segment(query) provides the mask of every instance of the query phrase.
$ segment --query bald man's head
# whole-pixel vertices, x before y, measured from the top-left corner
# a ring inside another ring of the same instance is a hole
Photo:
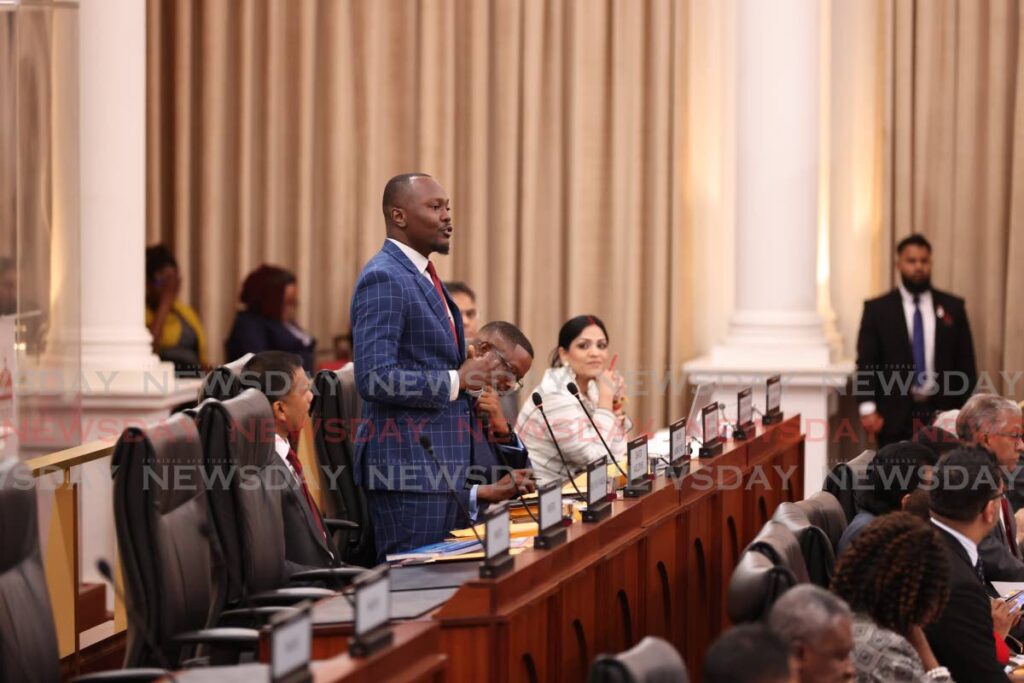
[[[391,209],[396,208],[405,208],[407,205],[407,198],[410,192],[412,182],[415,178],[424,177],[430,178],[429,174],[415,172],[397,175],[391,178],[387,183],[384,190],[382,202],[382,209],[385,217],[386,223],[391,224]]]

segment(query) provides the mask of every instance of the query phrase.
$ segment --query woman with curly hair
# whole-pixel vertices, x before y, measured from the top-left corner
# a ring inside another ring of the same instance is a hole
[[[925,637],[923,627],[939,617],[949,598],[949,564],[942,540],[931,526],[909,513],[893,512],[880,517],[864,528],[840,559],[832,583],[832,590],[846,601],[854,612],[854,662],[858,683],[928,682],[953,680],[948,671],[940,666]]]

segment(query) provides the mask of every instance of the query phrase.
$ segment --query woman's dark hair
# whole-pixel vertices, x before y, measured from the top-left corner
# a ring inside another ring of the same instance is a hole
[[[264,264],[246,276],[241,290],[240,299],[248,310],[264,317],[276,320],[282,320],[283,316],[284,292],[287,285],[296,282],[296,278],[291,272],[276,266]]]
[[[562,366],[559,354],[559,349],[568,349],[573,341],[588,327],[592,325],[596,325],[601,329],[607,341],[609,338],[605,325],[597,316],[591,315],[581,315],[572,318],[565,322],[559,331],[558,340],[558,346],[554,351],[551,358],[551,368]]]
[[[867,483],[869,488],[858,492],[857,499],[859,508],[878,516],[901,510],[903,497],[917,489],[921,485],[924,468],[934,463],[934,454],[924,446],[907,441],[902,441],[884,446],[867,467]]]
[[[166,246],[162,244],[157,244],[146,248],[145,255],[145,261],[146,283],[152,281],[156,273],[160,270],[169,265],[178,270],[178,264],[170,249]]]
[[[876,624],[907,637],[912,626],[924,626],[936,619],[949,599],[949,564],[942,540],[931,525],[908,513],[896,512],[876,519],[863,529],[840,558],[832,582],[832,590],[847,602],[853,611],[867,614]]]

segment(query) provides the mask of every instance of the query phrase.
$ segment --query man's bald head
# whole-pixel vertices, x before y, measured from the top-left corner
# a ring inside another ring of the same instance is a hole
[[[415,172],[397,175],[391,178],[387,183],[384,190],[382,202],[382,209],[385,217],[386,223],[391,224],[391,208],[405,208],[407,198],[411,188],[412,181],[417,178],[430,176],[424,173]]]

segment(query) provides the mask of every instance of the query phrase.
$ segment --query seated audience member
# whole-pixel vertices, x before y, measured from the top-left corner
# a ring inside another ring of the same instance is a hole
[[[605,448],[576,398],[566,388],[571,381],[577,385],[581,397],[616,460],[622,459],[626,454],[627,434],[631,426],[624,410],[624,382],[622,376],[609,367],[608,348],[609,340],[604,323],[595,316],[584,315],[571,318],[561,328],[551,367],[545,373],[540,384],[535,390],[543,398],[543,407],[571,473],[567,473],[538,409],[531,400],[526,400],[519,414],[517,431],[528,449],[540,484],[577,475],[591,463],[608,457]]]
[[[933,488],[930,492],[931,522],[938,529],[949,563],[949,600],[936,619],[924,627],[928,642],[939,663],[947,668],[955,680],[983,683],[1008,680],[998,657],[993,631],[1005,638],[1018,616],[1009,612],[1007,603],[991,603],[985,589],[986,566],[979,556],[978,545],[991,531],[999,519],[1000,502],[1005,489],[1002,473],[991,457],[978,449],[958,448],[943,456],[934,472]]]
[[[924,635],[922,628],[935,619],[945,606],[949,596],[949,563],[942,540],[932,525],[907,513],[893,512],[873,521],[853,540],[839,562],[832,580],[832,590],[853,609],[854,664],[858,683],[876,683],[942,681],[952,680],[947,669],[939,665]]]
[[[467,344],[471,344],[478,334],[480,317],[475,293],[466,283],[459,281],[451,281],[444,284],[460,312],[462,317]],[[520,402],[519,389],[500,395],[500,401],[506,421],[511,424],[515,424],[519,412]]]
[[[861,530],[879,516],[902,510],[909,495],[920,486],[928,469],[935,461],[933,453],[923,446],[907,441],[900,441],[883,446],[868,466],[866,473],[867,489],[857,492],[858,512],[842,535],[836,548],[841,555]]]
[[[229,361],[245,354],[271,350],[283,351],[299,355],[304,369],[311,373],[314,368],[313,360],[316,341],[297,324],[298,295],[297,283],[294,275],[288,271],[278,267],[264,264],[248,275],[243,283],[240,299],[245,308],[238,312],[226,343],[226,354]]]
[[[193,309],[177,299],[181,284],[177,261],[165,245],[147,247],[145,257],[146,264],[145,321],[152,336],[154,352],[163,360],[174,363],[176,373],[180,376],[197,376],[208,367],[205,351],[205,333],[199,317]]]
[[[274,449],[291,477],[282,500],[282,514],[284,519],[287,561],[297,567],[323,567],[332,565],[338,555],[324,524],[323,517],[310,492],[296,450],[298,435],[307,419],[312,398],[309,380],[297,355],[279,351],[263,351],[255,354],[245,365],[239,376],[244,388],[258,388],[270,401],[274,422]]]
[[[801,584],[787,591],[774,604],[768,618],[769,626],[786,644],[795,669],[795,679],[801,683],[837,683],[854,680],[854,668],[851,655],[853,649],[852,612],[842,599],[819,587],[809,584]]]
[[[763,623],[748,623],[733,627],[720,636],[706,652],[703,683],[796,683],[795,664],[791,666],[791,656],[787,652],[786,644]]]
[[[979,394],[971,397],[960,412],[957,421],[957,435],[965,445],[976,447],[988,453],[1000,468],[1007,482],[1006,496],[1000,499],[997,523],[979,546],[980,555],[984,563],[988,581],[1024,581],[1024,558],[1016,541],[1017,527],[1013,511],[1021,495],[1010,488],[1018,473],[1020,450],[1024,445],[1021,439],[1022,427],[1021,410],[1014,401],[990,394]]]
[[[914,443],[919,444],[927,448],[932,452],[934,459],[930,464],[934,466],[942,455],[956,448],[961,445],[960,440],[954,435],[955,427],[951,432],[931,424],[931,426],[923,428],[916,432],[912,440]]]
[[[345,334],[335,335],[332,341],[332,350],[333,358],[319,364],[318,371],[323,370],[328,370],[335,371],[339,370],[352,361],[352,336],[350,332]]]
[[[478,330],[478,313],[475,293],[466,283],[459,281],[450,281],[443,284],[462,315],[464,334],[468,344],[476,338]]]
[[[489,353],[497,354],[504,368],[492,380],[491,384],[474,397],[474,406],[478,416],[485,416],[491,432],[487,436],[500,460],[499,465],[511,467],[516,470],[532,468],[527,451],[507,420],[500,399],[522,387],[522,379],[532,366],[534,351],[529,341],[515,325],[504,321],[493,321],[480,328],[473,343],[474,352],[479,356]]]

